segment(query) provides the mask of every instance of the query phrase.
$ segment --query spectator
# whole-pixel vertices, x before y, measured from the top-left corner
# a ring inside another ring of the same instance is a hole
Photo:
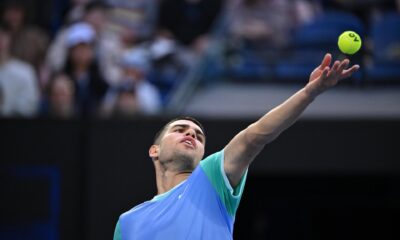
[[[10,51],[11,34],[3,28],[0,28],[0,107],[0,115],[8,117],[32,117],[37,113],[39,100],[40,97],[35,73],[33,67],[27,63],[23,62],[12,57]]]
[[[74,84],[70,78],[66,74],[60,73],[54,76],[51,81],[49,85],[48,96],[48,115],[53,117],[62,118],[70,118],[76,115],[75,110],[74,102],[75,96],[75,89]]]
[[[2,16],[1,21],[3,26],[10,31],[12,37],[11,52],[13,56],[22,60],[33,66],[39,79],[40,79],[47,49],[49,40],[47,34],[36,26],[33,26],[28,22],[27,11],[26,7],[23,2],[17,1],[7,1],[1,15]]]
[[[313,2],[304,0],[282,0],[278,1],[270,0],[234,0],[229,3],[226,16],[227,30],[227,34],[225,47],[222,53],[224,58],[223,67],[226,72],[232,73],[236,76],[242,76],[245,78],[255,78],[262,79],[269,78],[268,74],[264,73],[267,65],[272,67],[284,57],[291,45],[291,40],[293,35],[297,28],[303,24],[312,20],[319,12],[319,6]]]
[[[73,24],[73,23],[81,21],[85,13],[85,6],[92,0],[71,0],[70,3],[71,4],[68,10],[67,11],[65,18],[67,24]]]
[[[136,92],[136,87],[132,84],[123,84],[118,88],[117,92],[116,101],[113,109],[113,113],[112,113],[114,117],[127,118],[136,117],[134,116],[140,115],[140,109]]]
[[[157,85],[161,93],[162,99],[164,105],[169,99],[171,91],[183,78],[187,73],[190,66],[180,56],[178,47],[175,42],[170,39],[164,38],[158,38],[153,41],[149,47],[149,52],[150,50],[153,65],[153,69],[151,73],[151,82]]]
[[[72,79],[74,83],[76,91],[75,98],[75,103],[77,111],[79,115],[91,115],[97,112],[98,105],[100,104],[108,87],[108,85],[102,76],[95,55],[94,51],[95,31],[88,23],[77,23],[70,27],[66,37],[66,45],[68,48],[67,59],[64,71],[68,77]]]
[[[123,77],[119,86],[119,87],[111,89],[108,93],[105,103],[103,107],[103,111],[107,116],[110,111],[114,107],[120,92],[121,87],[130,86],[134,86],[139,112],[145,115],[150,115],[159,113],[161,109],[161,98],[158,89],[149,82],[147,77],[151,69],[151,65],[149,53],[144,49],[131,49],[124,53],[121,60],[121,65],[123,69]]]
[[[140,49],[133,49],[126,52],[122,57],[122,62],[121,62],[124,74],[123,82],[128,83],[132,83],[135,85],[140,111],[146,114],[154,114],[159,112],[161,108],[160,94],[157,88],[150,83],[148,79],[148,75],[151,70],[151,63],[149,54],[146,50]]]
[[[110,13],[110,19],[113,24],[127,28],[129,28],[139,39],[144,40],[151,38],[154,34],[155,29],[157,20],[157,16],[158,6],[159,0],[136,0],[132,1],[120,0],[108,0],[107,2],[113,5],[113,9]]]
[[[207,44],[208,35],[221,11],[223,6],[223,0],[162,0],[160,4],[159,21],[158,26],[160,34],[165,37],[174,39],[180,44],[189,47],[197,52],[201,52]]]
[[[282,49],[288,46],[291,35],[297,26],[302,24],[301,21],[310,21],[314,14],[312,10],[310,11],[311,5],[308,5],[304,0],[297,0],[294,2],[290,0],[282,0],[278,1],[270,0],[240,0],[238,1],[232,2],[229,8],[229,19],[230,27],[229,31],[233,38],[242,40],[248,45],[257,49],[258,48],[267,48],[276,50],[277,48]],[[308,15],[304,15],[305,11]]]
[[[85,12],[82,21],[92,26],[95,31],[95,56],[99,63],[100,69],[105,79],[109,83],[115,83],[120,78],[121,72],[117,62],[121,51],[121,44],[119,35],[107,29],[109,6],[99,1],[94,1],[88,3],[85,7]],[[50,72],[57,72],[61,70],[65,63],[67,50],[66,37],[69,27],[66,27],[59,32],[52,43],[49,49],[46,62]]]

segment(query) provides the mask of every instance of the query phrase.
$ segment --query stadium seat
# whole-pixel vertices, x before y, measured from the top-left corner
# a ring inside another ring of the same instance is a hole
[[[294,48],[308,48],[317,49],[325,51],[332,51],[332,49],[337,49],[337,44],[338,36],[343,32],[349,30],[355,31],[361,35],[364,35],[365,31],[364,25],[360,19],[354,15],[350,13],[341,11],[327,11],[309,23],[299,27],[299,29],[295,32],[292,44]]]
[[[342,59],[345,57],[339,50],[337,44],[338,38],[343,31],[352,30],[364,36],[365,28],[361,20],[351,13],[339,11],[328,11],[315,19],[311,22],[301,27],[294,33],[294,37],[291,46],[291,52],[277,64],[276,69],[277,78],[281,81],[307,81],[312,70],[319,65],[325,53],[332,53],[335,59]],[[361,60],[361,55],[359,54],[351,57],[352,63],[360,64]],[[362,73],[358,72],[353,76],[353,80],[357,81],[362,78]]]
[[[307,49],[305,50],[295,50],[290,53],[286,58],[276,65],[276,72],[277,80],[281,82],[283,81],[292,82],[307,82],[311,73],[320,63],[326,53],[326,51]],[[352,64],[360,64],[359,59],[350,57],[343,54],[338,54],[336,51],[333,55],[333,59],[339,59],[349,58]],[[351,78],[348,82],[356,84],[360,83],[363,76],[362,71],[357,71]]]
[[[229,63],[227,68],[226,73],[229,78],[234,80],[245,81],[262,81],[266,80],[271,79],[274,74],[273,69],[266,59],[263,55],[263,53],[257,53],[253,51],[245,50],[240,50],[238,54],[233,58],[234,60]]]
[[[308,50],[295,50],[289,54],[286,58],[276,65],[276,74],[279,81],[287,81],[306,82],[310,74],[315,67],[319,65],[325,53],[324,51],[316,50],[312,50],[306,49]]]
[[[390,12],[385,14],[379,19],[372,24],[371,29],[372,51],[372,64],[366,68],[367,81],[376,82],[400,83],[400,32],[399,28],[400,24],[400,13]]]

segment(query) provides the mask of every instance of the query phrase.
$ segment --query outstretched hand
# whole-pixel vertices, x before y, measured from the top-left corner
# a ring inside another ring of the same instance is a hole
[[[306,87],[310,92],[314,96],[316,96],[328,89],[334,86],[342,79],[350,77],[354,73],[361,67],[358,65],[353,65],[352,67],[348,68],[350,62],[347,58],[341,61],[335,61],[331,68],[330,65],[332,60],[332,56],[328,52],[324,57],[320,65],[310,74],[309,82]]]

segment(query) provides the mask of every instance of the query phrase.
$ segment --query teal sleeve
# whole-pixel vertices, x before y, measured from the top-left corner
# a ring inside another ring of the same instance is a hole
[[[119,221],[118,221],[115,228],[113,240],[120,240],[122,239],[120,229]]]
[[[238,185],[234,189],[230,184],[224,170],[224,150],[218,152],[211,155],[205,159],[200,162],[200,164],[205,173],[216,190],[220,198],[224,204],[228,212],[231,216],[235,216],[244,188],[247,175],[247,169]]]

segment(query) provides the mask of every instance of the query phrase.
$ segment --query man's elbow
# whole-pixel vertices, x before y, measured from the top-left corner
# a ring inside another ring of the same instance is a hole
[[[244,132],[244,138],[247,146],[250,148],[262,149],[265,145],[271,142],[276,139],[279,135],[280,134],[273,131],[267,131],[261,132],[263,131],[258,130],[256,126],[250,125]]]

